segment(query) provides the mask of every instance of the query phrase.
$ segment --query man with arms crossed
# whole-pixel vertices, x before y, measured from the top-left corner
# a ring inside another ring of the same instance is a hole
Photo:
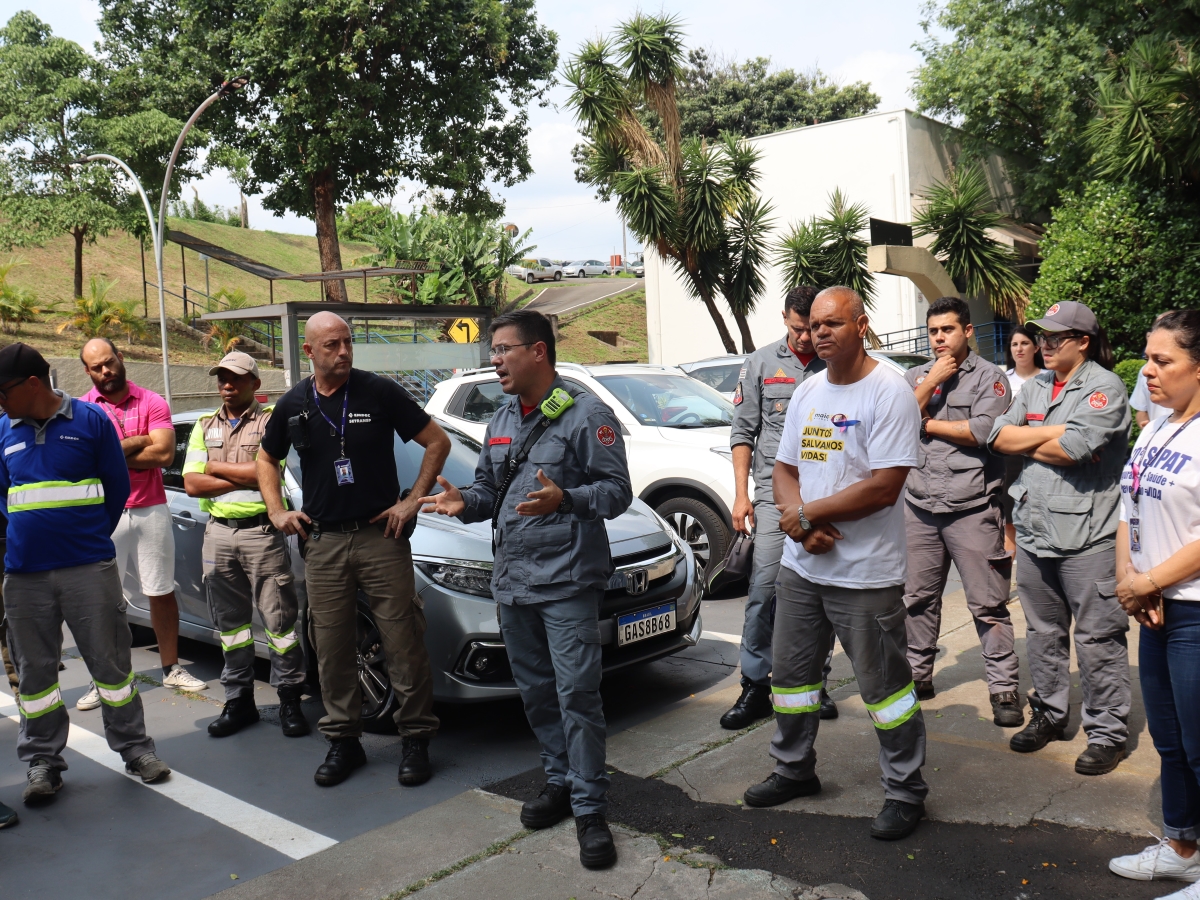
[[[743,691],[733,707],[724,714],[719,723],[726,729],[738,730],[772,714],[770,691],[772,614],[777,576],[784,542],[772,493],[771,476],[789,402],[798,385],[811,375],[824,370],[826,364],[816,356],[809,328],[809,313],[818,289],[801,285],[788,292],[782,316],[788,332],[783,340],[758,350],[745,361],[733,399],[735,409],[730,438],[736,493],[732,519],[735,530],[747,534],[754,533],[753,566],[745,609],[740,656]],[[822,718],[837,718],[837,707],[822,687]],[[747,487],[753,464],[755,498],[752,504]]]
[[[131,488],[126,508],[112,536],[122,587],[132,576],[149,602],[152,627],[157,638],[164,685],[179,690],[195,692],[207,689],[207,684],[189,673],[178,663],[179,612],[174,590],[175,545],[170,514],[162,478],[162,468],[171,465],[175,454],[175,433],[169,408],[162,397],[128,380],[122,356],[108,338],[93,338],[84,344],[79,357],[94,386],[82,399],[103,409],[119,437],[129,471]],[[95,685],[76,703],[78,709],[94,709],[102,702]]]
[[[906,655],[905,608],[902,600],[906,553],[903,510],[898,503],[909,469],[917,463],[920,417],[916,399],[900,374],[866,355],[863,344],[869,324],[860,296],[847,287],[822,290],[813,303],[810,320],[816,350],[829,368],[806,382],[793,395],[773,472],[774,495],[781,512],[780,527],[788,535],[779,575],[773,649],[772,693],[777,725],[770,752],[777,764],[769,778],[744,792],[747,806],[771,806],[819,792],[814,744],[819,724],[821,673],[832,635],[836,634],[852,664],[860,692],[879,739],[885,805],[871,827],[872,837],[894,840],[912,833],[923,814],[928,788],[920,773],[925,757],[925,727]]]

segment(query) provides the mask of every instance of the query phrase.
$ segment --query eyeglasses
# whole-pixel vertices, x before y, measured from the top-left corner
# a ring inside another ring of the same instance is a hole
[[[7,393],[10,389],[18,386],[24,383],[28,379],[24,378],[19,378],[0,386],[0,401],[7,401]]]
[[[511,351],[517,347],[524,347],[531,346],[538,342],[527,342],[525,343],[512,344],[510,345],[506,344],[494,345],[491,349],[491,357],[502,357],[508,355]]]
[[[1045,349],[1054,350],[1058,349],[1062,342],[1069,340],[1077,340],[1082,336],[1075,333],[1061,333],[1052,335],[1039,334],[1037,338],[1037,342],[1039,346]]]

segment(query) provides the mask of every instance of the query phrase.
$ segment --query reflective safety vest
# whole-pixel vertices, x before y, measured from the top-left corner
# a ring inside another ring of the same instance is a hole
[[[259,406],[255,401],[242,415],[236,428],[231,428],[227,418],[222,415],[223,409],[197,420],[190,437],[182,472],[185,476],[190,473],[204,473],[206,464],[211,460],[235,463],[253,462],[256,458],[262,434],[273,411],[273,406]],[[219,518],[232,519],[250,518],[265,513],[267,509],[260,491],[248,488],[242,488],[211,498],[200,498],[199,505],[201,510]]]

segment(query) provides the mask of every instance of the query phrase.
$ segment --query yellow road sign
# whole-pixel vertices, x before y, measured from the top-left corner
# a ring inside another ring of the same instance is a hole
[[[474,343],[478,342],[480,331],[477,321],[473,319],[459,318],[452,323],[448,331],[452,341],[459,343]]]

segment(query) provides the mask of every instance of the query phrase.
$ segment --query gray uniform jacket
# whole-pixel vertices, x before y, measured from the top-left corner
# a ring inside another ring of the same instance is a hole
[[[1050,465],[1025,457],[1020,475],[1008,491],[1015,501],[1014,516],[1018,545],[1040,558],[1060,558],[1086,555],[1114,548],[1119,513],[1120,477],[1128,452],[1130,413],[1124,384],[1118,376],[1087,359],[1052,403],[1051,396],[1056,373],[1050,370],[1026,382],[1006,413],[995,421],[987,443],[991,446],[1005,425],[1067,425],[1060,444],[1065,453],[1080,462],[1073,466]]]
[[[1004,474],[1003,458],[989,453],[986,444],[996,418],[1006,411],[1013,397],[1007,377],[998,367],[970,351],[958,371],[941,385],[927,406],[927,412],[937,421],[968,421],[970,430],[977,443],[977,447],[967,447],[936,437],[921,440],[918,456],[919,465],[909,470],[906,483],[906,499],[915,506],[933,513],[955,513],[988,504],[1001,488]],[[914,388],[922,382],[934,365],[932,361],[906,371],[907,382]]]
[[[521,465],[504,500],[497,531],[492,586],[494,599],[503,604],[531,604],[573,597],[586,589],[605,589],[614,570],[604,520],[616,518],[628,509],[632,501],[632,489],[620,424],[609,408],[592,394],[577,392],[574,404],[554,420],[530,450],[528,459]],[[465,522],[490,521],[495,499],[506,472],[509,455],[518,453],[531,429],[542,419],[537,410],[522,418],[519,398],[514,396],[494,414],[486,432],[472,487],[462,493],[466,508],[459,518]],[[539,469],[573,498],[574,508],[570,514],[551,513],[543,516],[519,516],[514,508],[542,486],[536,476]],[[557,375],[552,387],[567,388]]]
[[[733,399],[734,413],[730,437],[730,446],[747,445],[754,449],[751,473],[755,484],[755,498],[760,501],[773,501],[772,476],[776,453],[783,431],[787,408],[794,390],[808,377],[825,369],[825,362],[815,357],[804,367],[789,347],[786,338],[777,343],[763,347],[749,356],[743,365]]]

